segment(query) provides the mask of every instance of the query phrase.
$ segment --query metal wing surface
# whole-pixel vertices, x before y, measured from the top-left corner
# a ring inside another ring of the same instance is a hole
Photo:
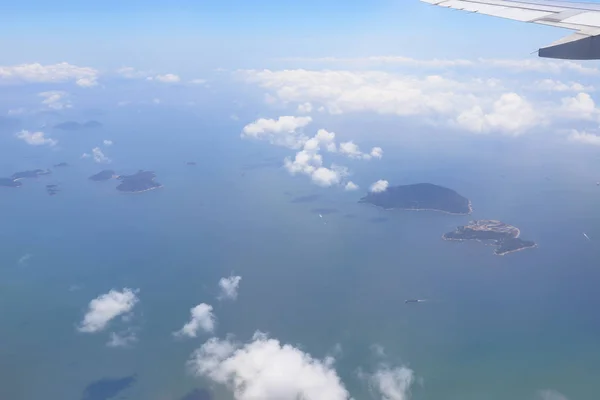
[[[545,47],[539,48],[538,56],[548,58],[585,60],[600,59],[600,7],[599,3],[585,3],[553,1],[487,0],[420,0],[426,3],[442,7],[482,14],[519,21],[552,26],[572,30],[576,32]]]

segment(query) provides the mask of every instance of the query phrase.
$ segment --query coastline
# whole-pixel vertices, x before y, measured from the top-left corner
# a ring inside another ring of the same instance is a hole
[[[491,246],[496,247],[500,245],[496,243],[491,243],[491,240],[487,240],[487,241],[479,239],[463,239],[449,238],[445,236],[447,234],[443,234],[442,239],[446,241],[467,242],[478,242],[483,244],[487,246]],[[500,253],[495,248],[494,254],[498,256],[503,256],[508,254],[517,252],[533,248],[537,248],[539,244],[535,243],[531,246],[529,246],[518,248],[520,249],[511,250]]]
[[[503,256],[508,254],[517,252],[522,251],[527,249],[531,249],[539,247],[538,246],[536,242],[534,245],[525,247],[500,253],[499,253],[496,251],[494,251],[494,254],[498,256]]]
[[[471,215],[473,211],[472,204],[469,200],[469,211],[465,213],[459,213],[453,212],[437,209],[432,209],[410,208],[385,208],[366,201],[359,201],[359,203],[366,204],[387,211],[429,211],[438,212],[450,215],[458,215],[462,216]]]
[[[163,188],[163,185],[159,185],[154,187],[138,191],[129,191],[121,190],[117,188],[118,191],[122,193],[128,193],[132,194],[141,193],[157,189]]]

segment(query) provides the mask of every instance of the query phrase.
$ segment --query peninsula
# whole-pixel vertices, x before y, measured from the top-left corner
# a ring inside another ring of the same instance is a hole
[[[497,247],[494,252],[497,255],[503,255],[514,252],[537,246],[535,242],[520,239],[520,230],[515,227],[496,220],[478,220],[470,222],[467,226],[459,226],[455,231],[444,234],[442,239],[457,241],[474,240],[490,244]]]
[[[379,192],[372,192],[363,198],[358,202],[371,204],[389,210],[397,209],[404,210],[422,210],[439,211],[451,214],[467,215],[472,212],[471,202],[466,198],[451,189],[428,183],[418,183],[420,184],[405,185],[390,187],[383,191]]]
[[[117,190],[124,192],[132,193],[136,193],[143,192],[163,187],[161,184],[156,182],[155,179],[156,176],[154,172],[150,171],[145,171],[141,170],[136,173],[131,175],[123,175],[116,177],[122,182],[117,186]]]
[[[36,178],[43,175],[47,175],[52,174],[50,170],[35,169],[37,170],[33,170],[18,172],[14,174],[10,177],[14,180],[18,180],[28,178]]]
[[[89,176],[89,180],[96,181],[106,181],[115,178],[116,176],[115,172],[112,170],[104,170],[90,177]]]
[[[22,186],[22,183],[12,178],[0,178],[0,186],[5,187],[11,187],[16,188]]]

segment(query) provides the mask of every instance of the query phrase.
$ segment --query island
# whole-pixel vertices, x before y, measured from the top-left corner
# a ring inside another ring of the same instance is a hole
[[[420,184],[405,185],[389,187],[385,190],[380,192],[372,192],[360,199],[359,203],[366,203],[389,210],[399,209],[404,210],[417,210],[438,211],[453,214],[466,215],[472,212],[471,202],[466,198],[451,189],[429,183],[418,183]]]
[[[196,162],[190,161],[185,163],[187,164],[185,165],[192,166],[196,166],[197,164]]]
[[[40,176],[52,174],[50,170],[35,169],[35,170],[24,171],[13,174],[11,178],[14,180],[18,180],[28,178],[36,178]]]
[[[48,184],[50,185],[46,185],[46,190],[49,195],[52,196],[56,195],[60,190],[58,186],[59,185],[53,184]]]
[[[88,121],[83,124],[75,121],[65,121],[67,122],[59,123],[52,128],[68,131],[75,131],[85,129],[91,129],[103,127],[101,123],[97,121]]]
[[[5,187],[9,187],[16,188],[22,186],[22,183],[12,178],[0,178],[0,186]]]
[[[474,240],[496,246],[494,253],[497,255],[503,255],[535,247],[537,246],[535,242],[520,239],[520,230],[514,226],[495,220],[475,220],[464,226],[459,226],[455,231],[447,233],[441,237],[445,240],[457,241]]]
[[[68,167],[69,165],[69,164],[65,162],[62,162],[54,165],[55,168]]]
[[[88,178],[89,180],[96,181],[106,181],[117,177],[117,176],[113,170],[104,170]]]
[[[161,188],[163,186],[161,184],[156,182],[155,179],[156,176],[154,172],[140,170],[136,173],[131,175],[123,175],[116,177],[122,182],[117,186],[117,190],[124,192],[132,193],[136,193],[143,192],[155,189]]]

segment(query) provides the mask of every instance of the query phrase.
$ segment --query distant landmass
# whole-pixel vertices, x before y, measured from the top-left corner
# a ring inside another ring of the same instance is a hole
[[[122,175],[117,178],[122,182],[117,186],[117,190],[125,192],[134,193],[143,192],[163,187],[160,183],[155,182],[155,173],[151,171],[147,171],[139,170],[136,174],[130,175]]]
[[[13,174],[11,178],[14,180],[18,180],[28,178],[36,178],[40,176],[47,175],[51,174],[51,171],[47,169],[45,170],[40,169],[36,169],[34,170],[24,171]]]
[[[104,170],[88,178],[89,180],[96,181],[106,181],[112,179],[116,177],[115,171],[111,170]]]
[[[80,123],[75,121],[68,121],[55,125],[53,129],[57,129],[69,131],[74,131],[86,129],[90,129],[99,128],[103,126],[100,122],[92,120],[93,121],[88,121],[84,123]]]
[[[187,164],[185,165],[192,166],[196,166],[197,164],[196,162],[190,161],[185,163]]]
[[[62,162],[54,165],[55,168],[68,167],[69,165],[69,164],[65,162]]]
[[[428,183],[418,183],[420,184],[405,185],[389,187],[384,191],[380,192],[372,192],[363,198],[358,202],[371,204],[389,210],[395,209],[408,210],[424,210],[439,211],[454,214],[459,214],[463,215],[472,213],[471,201],[451,189]]]
[[[455,231],[444,234],[442,239],[459,241],[468,240],[475,240],[491,244],[497,247],[495,250],[495,255],[503,255],[514,252],[537,246],[535,242],[520,239],[520,230],[515,227],[496,220],[477,220],[471,222],[465,226],[459,226]]]
[[[12,178],[0,178],[0,186],[3,187],[11,187],[16,188],[22,186],[22,183]]]
[[[56,195],[60,190],[58,185],[54,184],[48,184],[50,185],[46,185],[46,190],[49,195],[52,196]]]

